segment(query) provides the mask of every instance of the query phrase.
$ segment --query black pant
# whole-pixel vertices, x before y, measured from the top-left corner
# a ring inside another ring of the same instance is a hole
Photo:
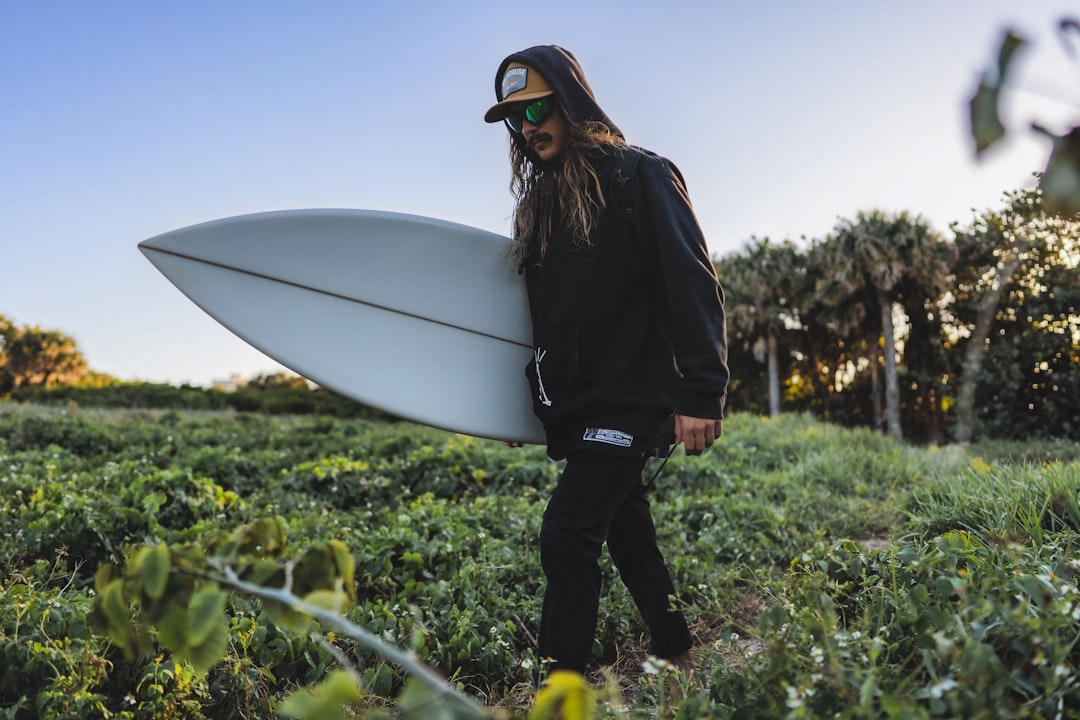
[[[596,630],[602,576],[598,561],[605,540],[613,561],[650,630],[652,653],[659,657],[671,657],[690,649],[692,642],[683,614],[672,608],[669,599],[674,593],[672,580],[657,545],[655,529],[641,479],[645,458],[616,455],[580,448],[569,455],[566,466],[544,514],[540,540],[542,565],[547,579],[539,638],[539,656],[555,661],[551,669],[569,669],[584,673],[590,656]]]

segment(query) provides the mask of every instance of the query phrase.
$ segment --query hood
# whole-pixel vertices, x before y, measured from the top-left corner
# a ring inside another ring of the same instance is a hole
[[[576,58],[570,51],[555,45],[532,47],[510,55],[501,62],[495,77],[496,100],[503,100],[500,96],[503,76],[510,63],[517,62],[535,69],[546,80],[573,123],[580,124],[586,121],[595,121],[603,123],[614,133],[622,137],[622,133],[597,103],[594,95]],[[521,138],[512,132],[516,140]]]

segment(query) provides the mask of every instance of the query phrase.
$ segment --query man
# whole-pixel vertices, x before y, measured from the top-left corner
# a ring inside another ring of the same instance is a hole
[[[659,549],[642,475],[647,457],[668,454],[672,442],[683,444],[688,455],[700,454],[720,436],[728,377],[723,297],[680,173],[664,158],[626,144],[619,129],[600,108],[574,55],[558,46],[536,46],[510,56],[500,64],[495,81],[497,103],[484,114],[488,123],[504,121],[511,135],[512,188],[516,200],[511,257],[525,275],[533,325],[534,356],[528,370],[536,412],[544,425],[550,457],[568,461],[543,517],[540,556],[547,580],[539,638],[539,656],[552,658],[552,668],[586,672],[596,629],[601,579],[598,559],[604,542],[651,632],[652,653],[687,671],[691,666],[691,638],[683,615],[671,604],[675,589]]]

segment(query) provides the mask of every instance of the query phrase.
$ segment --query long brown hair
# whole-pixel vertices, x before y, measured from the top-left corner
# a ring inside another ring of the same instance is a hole
[[[621,136],[613,132],[603,123],[589,121],[579,124],[571,122],[560,104],[556,111],[562,114],[568,125],[568,141],[562,156],[547,164],[535,164],[525,152],[525,143],[519,138],[512,138],[510,146],[512,173],[510,188],[515,201],[513,240],[508,252],[509,257],[519,268],[523,268],[532,250],[537,261],[545,255],[557,221],[569,229],[576,243],[587,244],[597,213],[606,205],[601,180],[591,159],[599,154],[610,153],[625,143]]]

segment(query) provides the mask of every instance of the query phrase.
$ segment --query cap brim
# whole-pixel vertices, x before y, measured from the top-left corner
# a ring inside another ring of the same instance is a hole
[[[546,97],[555,94],[550,90],[546,90],[537,92],[516,94],[512,97],[502,101],[493,106],[485,113],[484,118],[485,122],[490,123],[495,123],[504,120],[512,111],[516,107],[520,106],[521,103]]]

